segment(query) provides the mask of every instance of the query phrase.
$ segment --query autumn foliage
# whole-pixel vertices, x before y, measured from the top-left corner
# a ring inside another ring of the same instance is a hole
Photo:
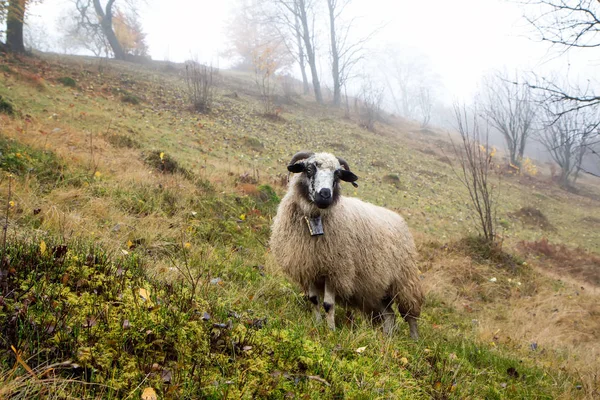
[[[113,27],[118,40],[126,54],[143,57],[148,56],[148,47],[146,43],[146,35],[143,31],[139,19],[134,15],[125,13],[118,9],[113,19]]]

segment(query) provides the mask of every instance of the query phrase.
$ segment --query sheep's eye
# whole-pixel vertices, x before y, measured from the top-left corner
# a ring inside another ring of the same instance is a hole
[[[313,164],[309,164],[306,169],[306,172],[307,176],[311,177],[315,175],[316,171],[316,167]]]

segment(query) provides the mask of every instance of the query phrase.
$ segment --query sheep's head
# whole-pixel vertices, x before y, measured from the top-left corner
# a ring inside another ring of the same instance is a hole
[[[345,181],[357,186],[355,182],[358,178],[355,174],[351,172],[347,162],[328,153],[321,153],[299,152],[292,159],[287,167],[289,172],[301,174],[296,180],[301,193],[306,200],[321,209],[326,209],[337,201],[339,197],[339,181]]]

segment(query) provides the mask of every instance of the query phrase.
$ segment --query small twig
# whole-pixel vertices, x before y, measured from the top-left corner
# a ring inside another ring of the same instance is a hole
[[[317,376],[310,375],[306,377],[310,380],[313,380],[324,384],[327,386],[331,386],[329,382],[328,382],[324,379],[318,376]]]

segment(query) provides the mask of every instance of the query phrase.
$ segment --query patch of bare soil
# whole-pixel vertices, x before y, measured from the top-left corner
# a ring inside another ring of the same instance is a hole
[[[523,224],[527,226],[539,228],[545,231],[555,231],[556,229],[549,221],[545,215],[539,210],[533,207],[523,207],[517,211],[507,214],[511,217],[520,220]]]
[[[573,249],[561,244],[552,244],[545,237],[538,241],[528,242],[524,241],[519,244],[519,249],[524,253],[529,256],[533,255],[543,261],[542,265],[544,269],[551,270],[560,274],[566,275],[595,286],[600,287],[600,256],[580,248]]]

